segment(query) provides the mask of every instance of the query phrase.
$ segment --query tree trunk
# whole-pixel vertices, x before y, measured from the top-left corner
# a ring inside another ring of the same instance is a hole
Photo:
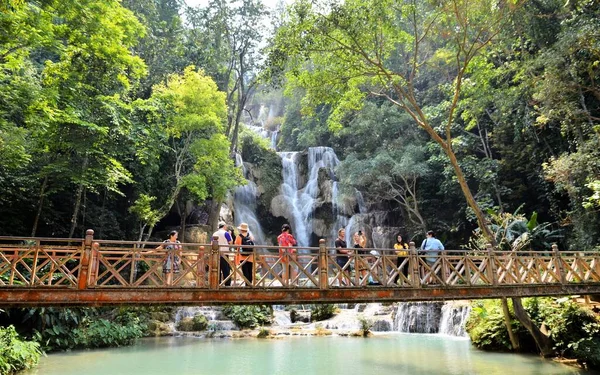
[[[217,199],[213,198],[213,199],[210,206],[210,212],[207,225],[208,224],[209,228],[213,228],[215,231],[217,228],[218,222],[220,218],[220,210],[221,202]]]
[[[84,186],[83,181],[81,181],[77,190],[74,210],[71,221],[71,226],[68,238],[72,238],[77,224],[77,219],[81,205],[81,198],[83,194]],[[82,175],[84,174],[87,168],[88,162],[88,155],[85,155],[82,166],[81,170]]]
[[[540,329],[533,323],[528,314],[522,305],[521,298],[512,298],[513,306],[514,311],[517,318],[521,323],[530,333],[534,339],[537,345],[541,355],[544,357],[551,357],[555,355],[555,353],[552,347],[552,342],[550,338],[546,335],[542,333]]]
[[[31,237],[35,237],[35,236],[37,229],[43,206],[43,205],[45,198],[45,191],[47,186],[48,176],[45,176],[40,191],[39,199],[38,204],[38,208],[34,221],[31,234]]]
[[[508,304],[506,296],[501,298],[501,299],[504,316],[504,320],[509,336],[511,342],[512,350],[519,351],[520,347],[518,339],[512,327],[510,313]]]

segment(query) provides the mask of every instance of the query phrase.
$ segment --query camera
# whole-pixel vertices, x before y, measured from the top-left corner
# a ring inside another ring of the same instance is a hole
[[[358,233],[359,236],[363,236],[361,235],[363,234],[361,230],[359,230]]]

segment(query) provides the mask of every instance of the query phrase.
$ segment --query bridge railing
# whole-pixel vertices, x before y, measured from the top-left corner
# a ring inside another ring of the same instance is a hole
[[[67,239],[8,237],[0,237],[0,287],[39,287],[93,289],[136,288],[193,288],[197,289],[246,288],[268,289],[279,288],[327,289],[364,288],[380,286],[392,288],[410,288],[528,285],[600,282],[600,253],[591,251],[559,251],[555,245],[551,251],[497,251],[490,247],[485,251],[448,250],[437,253],[420,252],[411,242],[410,249],[399,257],[394,249],[350,249],[345,255],[326,245],[322,239],[319,247],[306,247],[250,246],[251,254],[240,253],[238,245],[220,246],[215,239],[210,243],[184,243],[172,250],[161,249],[162,242],[149,242],[94,240],[90,229],[84,239]],[[178,266],[170,268],[164,266],[168,257],[174,257]]]

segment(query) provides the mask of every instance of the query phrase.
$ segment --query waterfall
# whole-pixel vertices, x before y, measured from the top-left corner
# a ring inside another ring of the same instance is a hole
[[[256,215],[256,198],[258,195],[257,185],[253,181],[249,180],[248,172],[244,165],[242,158],[240,154],[236,154],[236,165],[241,167],[243,175],[247,180],[247,184],[243,186],[238,186],[234,192],[234,201],[235,223],[236,226],[243,222],[247,223],[250,229],[250,233],[254,236],[256,244],[265,244],[265,236],[261,226]]]
[[[471,311],[471,307],[467,304],[463,306],[457,306],[447,302],[442,308],[442,317],[441,319],[439,333],[445,335],[466,337],[465,325]]]
[[[271,135],[271,139],[270,148],[274,150],[278,149],[277,148],[277,142],[278,130],[274,130]]]
[[[297,152],[280,152],[277,154],[281,157],[282,163],[282,167],[283,183],[281,187],[281,191],[291,209],[292,218],[289,218],[293,233],[298,243],[298,246],[305,247],[309,246],[310,238],[310,234],[312,231],[312,225],[309,232],[309,218],[313,208],[314,197],[306,193],[306,189],[299,189],[298,159],[300,154]]]
[[[455,336],[466,336],[465,327],[466,320],[470,311],[468,304],[459,304],[451,302],[407,302],[397,304],[393,326],[394,331],[413,333],[436,333]]]

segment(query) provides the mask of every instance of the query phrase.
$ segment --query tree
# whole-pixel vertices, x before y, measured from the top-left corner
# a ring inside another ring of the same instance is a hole
[[[480,227],[491,238],[484,215],[473,196],[454,150],[453,127],[455,123],[455,113],[461,94],[463,82],[473,60],[497,35],[513,9],[513,3],[503,3],[498,6],[492,1],[460,1],[435,3],[382,1],[356,0],[342,3],[332,2],[321,8],[306,1],[295,2],[288,24],[280,29],[270,56],[271,66],[276,69],[286,62],[290,84],[307,88],[307,104],[328,103],[334,108],[330,121],[331,126],[338,126],[348,111],[360,108],[366,95],[383,97],[408,114],[442,149],[447,156],[469,206],[474,212]],[[428,113],[423,106],[419,91],[426,82],[425,72],[432,69],[440,71],[448,77],[447,83],[440,88],[440,95],[451,97],[449,106],[437,113]]]
[[[136,213],[142,222],[140,227],[142,231],[147,228],[146,238],[150,237],[155,223],[167,215],[181,193],[181,189],[185,188],[200,202],[212,196],[213,201],[222,201],[227,191],[243,181],[241,173],[228,154],[229,144],[224,134],[224,123],[226,116],[225,93],[219,91],[214,81],[192,66],[185,68],[183,75],[171,74],[166,83],[155,86],[154,91],[145,108],[150,112],[147,117],[152,119],[154,130],[163,136],[156,138],[156,146],[165,151],[161,156],[166,169],[158,177],[157,186],[167,186],[165,198],[161,200],[158,208],[151,208],[156,197],[144,191],[130,210]]]
[[[212,0],[206,8],[188,10],[189,22],[193,31],[191,35],[191,41],[206,47],[207,51],[200,55],[204,61],[198,61],[203,66],[207,65],[207,70],[215,75],[219,88],[227,93],[226,101],[228,109],[226,133],[231,141],[231,152],[236,148],[241,117],[250,98],[258,83],[258,69],[261,61],[260,44],[264,36],[264,22],[268,13],[260,0],[248,0],[236,1]]]
[[[349,112],[360,108],[368,95],[384,98],[411,116],[417,126],[423,129],[443,151],[448,159],[468,205],[474,213],[480,229],[493,245],[495,240],[484,215],[470,188],[455,151],[455,131],[461,124],[457,122],[456,114],[464,82],[470,71],[472,62],[492,43],[517,7],[517,1],[500,2],[481,0],[442,1],[434,3],[410,1],[400,3],[393,1],[350,0],[342,3],[334,1],[323,4],[300,0],[293,5],[288,23],[280,28],[270,55],[271,74],[276,74],[285,68],[290,85],[307,89],[306,105],[310,108],[322,103],[330,104],[333,109],[329,122],[331,127],[340,127],[343,119]],[[446,99],[444,107],[424,107],[421,91],[428,85],[426,72],[447,76],[445,83],[439,85],[438,95]]]

